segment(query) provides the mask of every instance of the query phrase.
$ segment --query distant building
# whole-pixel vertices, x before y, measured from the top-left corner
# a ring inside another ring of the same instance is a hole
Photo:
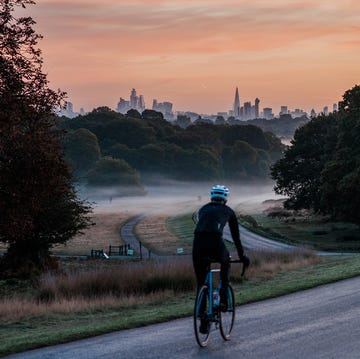
[[[153,101],[152,109],[156,111],[161,112],[167,120],[172,120],[174,119],[173,108],[173,104],[170,102],[164,101],[166,102],[159,103],[155,98]]]
[[[244,121],[260,117],[259,106],[260,101],[257,97],[255,100],[255,105],[252,106],[250,101],[246,102],[245,101],[243,106],[240,106],[240,100],[239,96],[238,87],[236,87],[233,109],[228,112],[228,116],[232,116],[236,119]]]
[[[330,115],[329,114],[328,106],[325,106],[323,109],[323,114],[326,116]]]
[[[243,108],[243,114],[242,119],[244,120],[248,120],[252,117],[251,114],[251,102],[245,102]]]
[[[138,99],[138,108],[139,112],[143,112],[145,109],[145,103],[144,96],[142,95],[140,95]]]
[[[335,102],[333,105],[333,112],[339,111],[338,110],[338,106]]]
[[[131,90],[130,99],[130,107],[133,109],[137,109],[138,105],[138,96],[136,94],[136,90],[134,88]]]
[[[138,96],[135,89],[134,88],[131,90],[129,102],[121,97],[117,105],[116,110],[116,111],[124,114],[128,112],[130,109],[134,109],[141,113],[145,110],[145,103],[144,96],[142,95]]]
[[[126,101],[125,99],[121,98],[120,99],[117,105],[116,111],[120,113],[125,114],[129,111],[131,107],[130,106],[130,101]]]
[[[255,118],[259,118],[260,117],[259,114],[259,105],[260,101],[257,97],[255,100],[254,111],[254,116]]]
[[[316,113],[314,109],[312,109],[310,113],[310,117],[313,118],[315,118],[317,114]]]
[[[238,90],[238,87],[236,87],[235,97],[234,100],[234,104],[233,109],[235,118],[240,118],[240,102]]]
[[[274,116],[273,111],[272,113],[272,108],[263,108],[263,116],[264,118],[269,120],[273,118]]]
[[[279,114],[279,116],[288,114],[289,113],[288,111],[288,107],[286,106],[281,106]]]
[[[306,115],[308,114],[301,109],[296,109],[292,112],[291,113],[292,117],[295,118],[301,117],[304,116],[308,116]]]
[[[73,111],[73,103],[71,102],[67,102],[66,104],[66,108],[59,111],[59,114],[60,116],[64,116],[68,118],[73,118],[78,116],[79,114]]]

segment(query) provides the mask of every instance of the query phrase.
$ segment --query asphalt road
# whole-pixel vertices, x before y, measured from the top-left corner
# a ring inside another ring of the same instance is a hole
[[[218,331],[212,332],[208,348],[198,348],[194,337],[192,318],[188,318],[131,330],[121,331],[88,339],[14,355],[7,358],[46,359],[65,359],[122,358],[127,359],[174,358],[246,358],[267,359],[328,358],[360,358],[360,277],[269,300],[238,307],[232,339],[228,342],[223,341]]]
[[[297,247],[269,239],[252,232],[242,226],[239,226],[242,244],[245,249],[260,250],[280,251],[293,250],[297,248]],[[224,229],[224,238],[229,241],[232,241],[230,230],[227,225]]]

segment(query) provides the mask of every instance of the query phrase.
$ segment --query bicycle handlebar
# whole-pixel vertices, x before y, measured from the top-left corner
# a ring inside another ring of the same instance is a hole
[[[239,260],[230,260],[230,263],[241,263],[243,264],[242,273],[241,271],[241,276],[244,276],[245,272],[249,265],[248,263],[244,263],[243,261]]]
[[[245,262],[239,259],[235,260],[230,259],[230,263],[241,263],[243,264],[242,273],[241,271],[241,276],[245,276],[244,275],[250,263],[249,259],[246,257],[244,255],[244,259],[246,258],[246,260]],[[219,263],[219,261],[217,260],[215,260],[209,257],[205,257],[203,258],[208,264],[215,263]]]

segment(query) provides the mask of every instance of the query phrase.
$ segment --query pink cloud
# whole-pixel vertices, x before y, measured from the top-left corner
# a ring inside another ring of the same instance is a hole
[[[293,83],[297,83],[299,98],[307,98],[308,103],[314,100],[308,95],[307,84],[320,78],[323,82],[321,64],[332,62],[332,92],[337,94],[337,84],[344,87],[354,76],[355,83],[359,74],[356,65],[347,66],[345,75],[338,58],[351,55],[341,54],[341,49],[353,49],[352,57],[359,56],[358,38],[360,17],[355,10],[360,8],[357,1],[331,2],[327,0],[309,1],[270,0],[236,1],[199,0],[173,1],[148,0],[140,1],[100,1],[91,0],[75,1],[65,0],[59,1],[39,0],[37,5],[28,9],[38,24],[37,28],[45,37],[40,46],[43,50],[45,65],[51,79],[58,87],[75,89],[74,99],[95,105],[93,98],[86,86],[90,81],[103,87],[104,98],[114,96],[112,92],[118,86],[119,92],[136,85],[152,91],[166,94],[171,90],[174,95],[172,101],[177,102],[176,94],[183,94],[185,103],[188,88],[197,89],[197,83],[209,83],[208,89],[216,87],[224,91],[242,81],[245,89],[259,88],[270,91],[274,81],[283,82],[291,76]],[[206,92],[209,99],[212,93]],[[330,91],[328,82],[326,91]],[[92,97],[91,102],[85,99]]]

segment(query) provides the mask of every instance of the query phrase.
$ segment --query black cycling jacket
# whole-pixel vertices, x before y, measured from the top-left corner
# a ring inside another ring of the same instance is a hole
[[[224,226],[228,223],[234,243],[237,249],[239,256],[243,256],[243,248],[240,240],[240,236],[238,222],[234,211],[230,207],[225,204],[221,202],[212,201],[201,207],[198,213],[198,221],[195,229],[195,233],[208,233],[217,234],[222,237]]]

